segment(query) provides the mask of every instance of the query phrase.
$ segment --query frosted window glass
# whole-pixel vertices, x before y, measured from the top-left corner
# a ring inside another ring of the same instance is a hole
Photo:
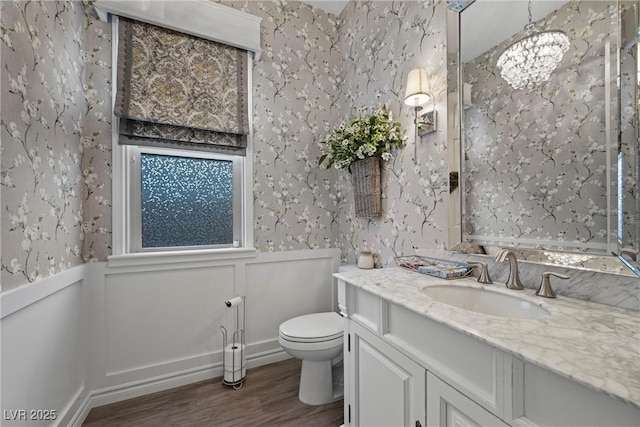
[[[233,161],[149,154],[141,153],[142,248],[212,245],[229,245],[233,243]]]

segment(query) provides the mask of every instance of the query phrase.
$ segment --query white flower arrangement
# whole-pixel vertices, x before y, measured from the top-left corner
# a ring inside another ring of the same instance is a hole
[[[326,168],[334,167],[338,169],[348,168],[355,161],[370,157],[381,157],[385,162],[393,158],[392,152],[393,148],[401,148],[405,142],[405,137],[399,121],[394,120],[391,112],[386,105],[377,105],[372,114],[356,114],[335,128],[323,141],[323,153],[318,160],[318,164],[322,165],[326,159]]]

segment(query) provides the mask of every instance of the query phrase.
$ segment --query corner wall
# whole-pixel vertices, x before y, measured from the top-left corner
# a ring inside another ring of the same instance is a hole
[[[353,186],[348,171],[340,171],[340,244],[343,262],[355,263],[355,254],[365,247],[381,255],[384,264],[394,264],[393,257],[414,254],[416,248],[443,247],[447,244],[448,179],[446,122],[447,118],[446,29],[446,2],[430,1],[417,2],[374,1],[350,2],[341,15],[343,22],[340,30],[341,72],[340,104],[343,116],[347,117],[360,108],[370,108],[379,103],[386,103],[407,132],[407,145],[396,153],[394,159],[383,163],[382,180],[382,217],[374,220],[356,218],[353,205]],[[417,160],[415,156],[415,133],[413,123],[413,110],[403,104],[406,78],[410,70],[419,67],[426,68],[437,111],[437,132],[424,136],[419,140]]]

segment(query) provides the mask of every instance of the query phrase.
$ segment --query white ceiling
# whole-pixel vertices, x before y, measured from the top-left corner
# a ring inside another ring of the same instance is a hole
[[[302,2],[310,5],[317,8],[324,10],[337,16],[340,14],[348,2],[348,0],[299,0]]]

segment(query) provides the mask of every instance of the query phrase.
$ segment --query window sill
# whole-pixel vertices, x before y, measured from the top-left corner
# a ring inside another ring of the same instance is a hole
[[[216,263],[220,261],[228,261],[251,258],[255,258],[257,254],[256,248],[236,248],[214,249],[190,250],[135,253],[119,255],[113,255],[108,257],[108,268],[114,268],[156,266],[161,266],[170,268],[179,266],[183,268],[201,264],[207,264]]]

